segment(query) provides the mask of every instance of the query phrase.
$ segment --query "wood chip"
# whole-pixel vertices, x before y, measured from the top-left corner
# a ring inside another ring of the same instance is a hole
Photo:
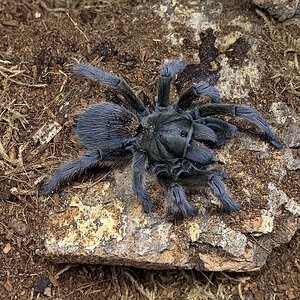
[[[8,26],[17,27],[19,26],[19,22],[15,20],[2,20],[2,22],[1,22],[4,26]]]
[[[7,292],[12,292],[13,291],[13,287],[11,282],[7,280],[4,284],[4,288],[5,288]]]
[[[39,141],[42,144],[46,144],[50,142],[56,135],[57,133],[61,131],[62,128],[60,124],[54,121],[49,121],[46,123],[34,134],[33,138],[36,143]]]
[[[11,251],[12,247],[10,243],[7,243],[5,247],[3,249],[3,253],[6,254],[7,254]]]

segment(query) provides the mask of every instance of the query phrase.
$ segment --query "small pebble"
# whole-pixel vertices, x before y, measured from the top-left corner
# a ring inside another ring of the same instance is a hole
[[[3,253],[6,254],[7,254],[11,251],[12,247],[10,243],[7,243],[5,247],[3,249]]]
[[[50,281],[48,277],[48,276],[43,275],[39,277],[36,282],[34,286],[34,288],[35,292],[40,293],[44,293],[47,286],[49,285]]]
[[[27,234],[29,230],[28,231],[28,227],[26,223],[22,221],[15,218],[13,218],[10,223],[10,226],[14,231],[16,233],[23,236]]]

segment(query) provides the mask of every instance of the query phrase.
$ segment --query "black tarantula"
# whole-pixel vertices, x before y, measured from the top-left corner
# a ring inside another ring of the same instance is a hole
[[[229,194],[224,184],[225,172],[210,166],[214,158],[214,149],[219,148],[235,136],[237,127],[221,119],[210,116],[221,115],[244,119],[259,127],[267,141],[280,150],[283,146],[281,142],[274,134],[264,118],[251,107],[244,105],[236,105],[222,104],[219,92],[216,88],[203,81],[194,85],[183,93],[174,105],[169,104],[171,82],[174,77],[185,69],[187,65],[187,61],[173,61],[163,66],[159,76],[158,97],[155,111],[150,112],[128,86],[116,76],[89,65],[82,64],[74,65],[73,72],[95,81],[99,81],[122,95],[130,108],[108,102],[93,105],[87,108],[85,112],[80,115],[77,122],[77,132],[80,139],[88,150],[85,154],[75,161],[61,165],[52,176],[39,190],[39,195],[45,195],[57,190],[61,184],[66,184],[86,171],[94,167],[119,167],[131,164],[133,171],[133,190],[141,202],[145,213],[151,212],[152,206],[150,196],[145,186],[145,177],[147,170],[156,176],[159,183],[167,189],[170,206],[174,212],[179,210],[185,217],[197,216],[197,209],[187,201],[184,188],[194,188],[198,186],[209,186],[214,196],[219,199],[226,211],[238,211],[242,208]],[[199,105],[192,107],[193,102],[201,96],[210,96],[212,103]]]

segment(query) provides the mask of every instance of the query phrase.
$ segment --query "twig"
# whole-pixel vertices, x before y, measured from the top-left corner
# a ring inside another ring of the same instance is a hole
[[[85,38],[89,43],[89,40],[85,33],[79,28],[77,24],[70,16],[68,12],[65,12],[75,27],[75,28],[81,32],[81,33]]]

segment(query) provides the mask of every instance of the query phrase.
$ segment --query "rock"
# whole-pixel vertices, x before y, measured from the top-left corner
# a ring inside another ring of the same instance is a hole
[[[14,231],[17,234],[24,236],[29,233],[29,229],[26,223],[21,220],[15,219],[17,218],[12,218],[9,224],[10,226]]]
[[[127,169],[123,171],[115,171],[115,181],[105,181],[76,193],[70,187],[65,193],[65,199],[69,204],[65,211],[51,216],[49,220],[50,229],[45,243],[47,256],[58,262],[77,262],[125,265],[138,267],[159,269],[172,268],[182,268],[218,271],[251,271],[259,269],[265,262],[270,250],[282,243],[289,241],[294,233],[299,228],[300,208],[299,199],[291,199],[278,187],[276,178],[266,186],[261,186],[259,180],[250,175],[243,175],[244,179],[239,185],[243,186],[247,182],[251,182],[255,188],[259,186],[259,194],[266,199],[267,207],[231,215],[222,213],[209,202],[209,197],[203,205],[203,193],[192,198],[198,207],[203,207],[203,213],[198,218],[186,220],[178,225],[168,222],[164,215],[163,203],[166,197],[154,181],[148,180],[154,200],[155,212],[151,215],[144,215],[136,198],[129,188],[131,183],[131,170]],[[285,156],[284,150],[277,158],[278,167],[284,168]],[[265,166],[274,161],[274,157],[269,152],[269,158],[265,158],[261,164]],[[276,173],[279,178],[281,173]]]
[[[167,194],[150,175],[146,180],[153,200],[154,210],[152,214],[146,216],[142,211],[141,206],[131,189],[132,177],[131,169],[115,170],[99,183],[87,183],[79,187],[68,187],[62,195],[62,201],[68,204],[64,211],[54,213],[49,217],[47,234],[45,240],[45,255],[56,262],[65,263],[81,263],[123,265],[153,269],[179,268],[215,271],[230,271],[241,272],[257,270],[262,267],[273,248],[289,241],[300,226],[300,199],[293,198],[286,192],[284,178],[288,171],[299,169],[299,161],[291,148],[298,147],[297,129],[299,116],[283,102],[275,102],[271,107],[269,118],[274,129],[280,129],[286,147],[278,151],[257,136],[247,132],[238,134],[237,138],[217,152],[218,164],[223,164],[228,176],[226,183],[228,188],[243,208],[241,212],[229,214],[222,212],[217,201],[206,188],[188,195],[190,201],[197,206],[200,212],[199,216],[193,219],[169,221],[165,214]],[[226,33],[220,30],[221,22],[222,6],[218,2],[217,9],[213,10],[214,1],[208,0],[209,12],[202,7],[193,10],[176,4],[176,1],[165,1],[156,8],[159,16],[168,16],[163,30],[169,30],[170,34],[166,35],[170,44],[181,43],[184,37],[179,34],[173,35],[178,24],[195,31],[195,40],[203,30],[212,38],[208,48],[214,50],[215,59],[205,66],[198,56],[193,65],[193,74],[184,74],[188,78],[193,78],[194,74],[203,75],[201,67],[206,67],[206,75],[217,74],[218,85],[224,98],[241,98],[250,105],[250,91],[259,90],[262,73],[265,63],[258,58],[256,52],[259,41],[252,36],[253,31],[258,31],[256,22],[242,16],[225,19],[228,26]],[[201,53],[206,53],[205,43],[201,42]],[[245,51],[238,52],[240,45]],[[193,53],[184,53],[191,57]]]
[[[50,286],[47,286],[45,289],[43,294],[48,297],[51,297],[52,295],[52,290]]]
[[[286,145],[287,144],[289,147],[294,148],[299,148],[300,146],[300,123],[299,125],[300,119],[298,123],[299,124],[293,124],[286,129],[285,134],[283,139]]]
[[[39,142],[42,144],[46,144],[50,142],[62,129],[61,125],[60,124],[56,122],[51,120],[46,123],[34,134],[32,138],[36,143]]]
[[[259,7],[268,11],[270,15],[274,16],[276,18],[280,21],[283,21],[287,19],[292,18],[295,14],[300,12],[300,9],[299,0],[253,0],[253,3],[259,6]]]
[[[13,286],[11,282],[12,281],[7,280],[4,284],[5,285],[3,285],[6,291],[8,292],[12,292],[13,290]]]
[[[49,277],[45,275],[43,275],[39,277],[36,281],[34,287],[34,291],[37,293],[45,293],[45,291],[47,287],[50,283]]]
[[[299,148],[300,146],[300,116],[295,113],[286,103],[282,102],[275,102],[271,105],[271,109],[270,109],[273,113],[275,117],[276,123],[279,124],[285,128],[284,133],[282,136],[283,141],[285,145],[291,148]]]
[[[12,249],[12,247],[10,243],[7,243],[3,249],[4,250],[2,250],[4,254],[8,254]]]
[[[299,170],[300,168],[300,158],[295,159],[291,150],[292,149],[287,149],[285,152],[285,156],[287,163],[287,169],[290,170]]]

